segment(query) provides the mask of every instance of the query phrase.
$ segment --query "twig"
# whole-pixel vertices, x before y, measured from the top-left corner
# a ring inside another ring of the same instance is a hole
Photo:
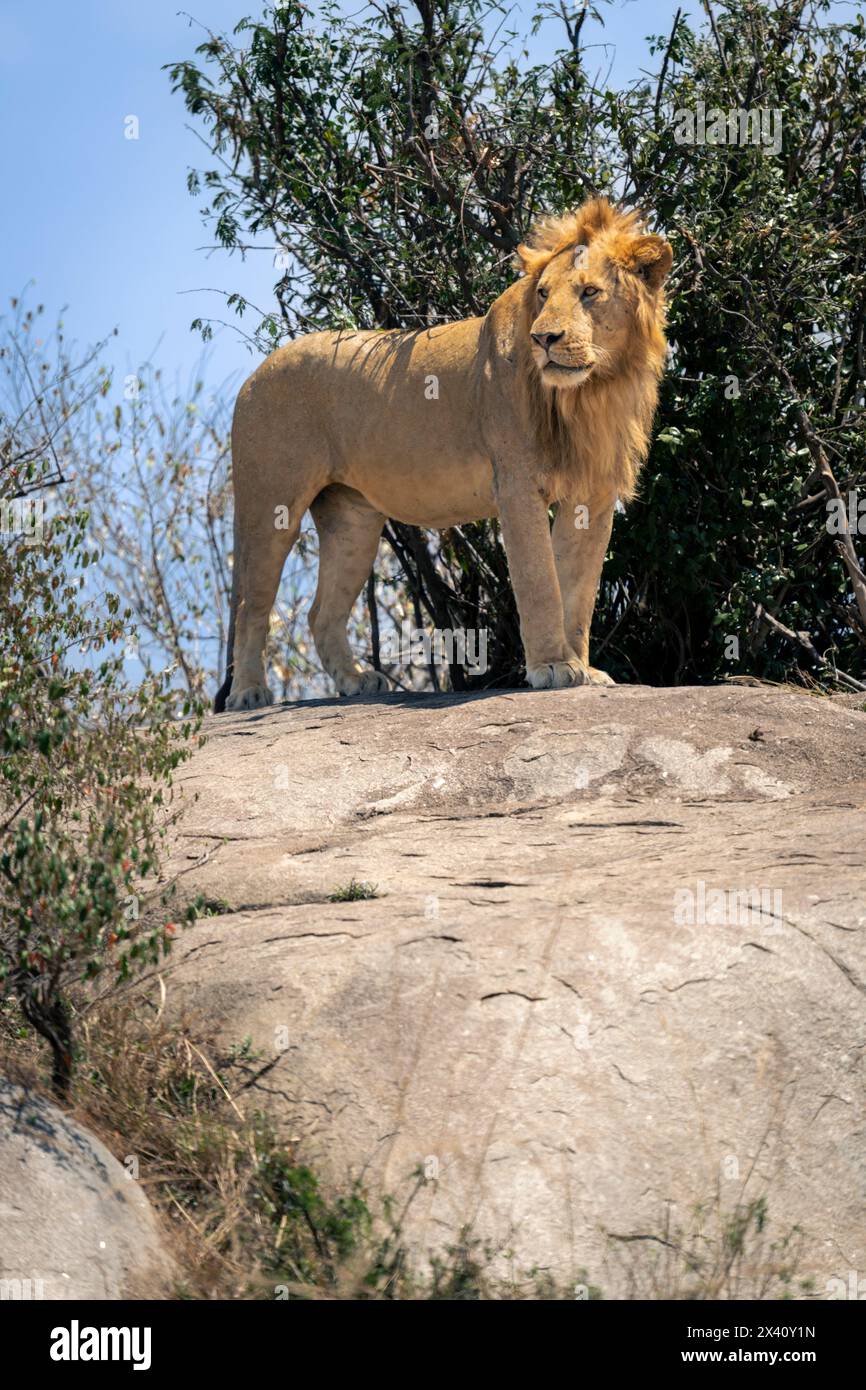
[[[764,623],[798,645],[824,670],[829,671],[835,680],[855,691],[866,691],[866,684],[839,670],[816,649],[808,632],[804,631],[796,631],[786,626],[764,609],[763,605],[757,604],[755,610],[756,621]]]
[[[654,115],[654,124],[658,127],[665,80],[670,57],[683,9],[678,8],[675,15],[671,32],[666,49],[658,81],[655,100]]]

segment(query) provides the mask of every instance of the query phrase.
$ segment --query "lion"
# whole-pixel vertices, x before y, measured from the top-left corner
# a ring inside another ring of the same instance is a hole
[[[498,518],[516,600],[528,684],[537,689],[613,683],[606,673],[590,665],[588,635],[617,499],[632,499],[648,446],[666,350],[664,282],[673,260],[665,237],[647,232],[637,213],[616,209],[605,199],[591,199],[571,214],[538,222],[516,253],[523,273],[496,299],[485,316],[422,329],[316,332],[275,350],[252,374],[239,391],[233,422],[234,562],[226,679],[215,701],[215,711],[251,709],[271,703],[263,659],[270,617],[285,562],[309,508],[319,535],[319,568],[309,622],[321,663],[342,696],[387,691],[387,677],[359,665],[348,643],[347,624],[354,604],[372,569],[385,519],[438,530],[486,518]]]

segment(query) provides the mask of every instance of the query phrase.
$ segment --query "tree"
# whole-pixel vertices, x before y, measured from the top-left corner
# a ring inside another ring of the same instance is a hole
[[[866,300],[866,140],[866,32],[862,15],[845,24],[828,23],[829,0],[705,0],[706,26],[698,32],[678,10],[670,33],[648,40],[658,73],[617,92],[591,77],[583,45],[587,21],[604,21],[596,6],[542,7],[532,28],[555,15],[563,40],[551,64],[534,63],[499,7],[484,0],[417,0],[413,11],[379,2],[356,18],[325,2],[317,21],[295,0],[268,8],[260,21],[242,20],[231,37],[210,33],[192,58],[172,65],[170,77],[202,131],[215,160],[188,180],[219,245],[231,252],[266,243],[281,248],[274,306],[253,331],[263,350],[310,328],[415,326],[483,312],[514,274],[511,255],[536,215],[601,193],[645,206],[671,239],[677,256],[671,284],[671,361],[640,499],[617,521],[597,607],[595,649],[617,677],[653,683],[713,680],[748,671],[772,679],[836,675],[852,689],[863,685],[866,597],[857,506],[866,486],[862,445]],[[512,682],[520,671],[516,621],[498,529],[488,522],[425,537],[391,522],[385,533],[418,609],[438,627],[489,628],[493,660],[482,684]],[[467,678],[452,666],[455,687]],[[250,307],[229,296],[240,315]]]
[[[0,347],[0,506],[4,544],[0,554],[0,922],[0,992],[16,999],[29,1023],[50,1044],[54,1087],[61,1096],[69,1092],[74,1058],[74,989],[109,968],[113,979],[124,980],[137,965],[155,961],[168,946],[177,925],[166,920],[164,894],[154,887],[160,839],[169,815],[167,795],[175,768],[194,746],[202,708],[177,697],[167,670],[131,687],[125,679],[121,644],[130,632],[131,613],[112,592],[94,594],[89,577],[99,558],[83,511],[65,508],[64,485],[82,418],[109,385],[96,351],[74,361],[59,333],[53,355],[33,338],[34,315],[15,306],[16,314]]]

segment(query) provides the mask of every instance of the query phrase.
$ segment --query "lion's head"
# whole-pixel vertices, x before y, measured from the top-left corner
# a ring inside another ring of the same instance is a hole
[[[542,220],[533,230],[526,245],[518,247],[518,257],[528,280],[526,304],[530,354],[545,388],[574,390],[592,377],[608,380],[635,365],[660,364],[666,347],[663,332],[665,312],[663,284],[672,264],[672,250],[665,238],[643,231],[638,212],[619,213],[605,199],[594,199],[566,217]]]

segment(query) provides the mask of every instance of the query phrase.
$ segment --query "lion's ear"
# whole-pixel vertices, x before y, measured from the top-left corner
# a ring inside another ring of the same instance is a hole
[[[550,252],[546,250],[539,250],[526,244],[522,244],[517,247],[515,254],[518,262],[518,266],[526,275],[531,276],[539,272],[550,258]]]
[[[659,290],[672,266],[673,256],[671,245],[662,237],[654,234],[649,234],[628,240],[619,259],[623,266],[639,276],[652,291]]]

